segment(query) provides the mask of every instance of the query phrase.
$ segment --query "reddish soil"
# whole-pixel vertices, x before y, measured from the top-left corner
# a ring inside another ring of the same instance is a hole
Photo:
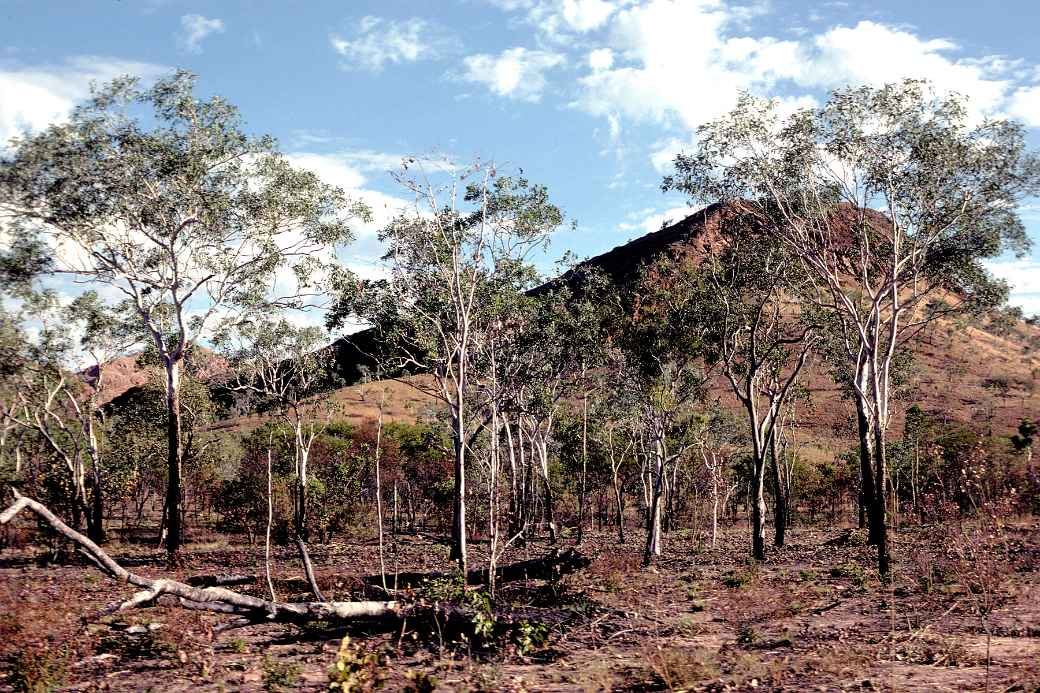
[[[368,652],[385,653],[389,663],[378,668],[389,690],[402,690],[419,671],[431,676],[439,690],[577,691],[618,690],[755,690],[1034,691],[1040,684],[1040,534],[1037,523],[1020,522],[1006,530],[1007,561],[984,554],[974,562],[953,560],[961,526],[907,528],[895,533],[896,572],[892,584],[882,585],[870,571],[872,552],[859,533],[796,527],[786,548],[773,550],[766,564],[755,566],[746,561],[747,530],[743,524],[728,529],[715,551],[685,530],[667,536],[665,554],[652,569],[641,568],[638,542],[620,545],[607,533],[594,533],[582,548],[593,564],[553,584],[533,581],[500,585],[497,602],[504,619],[546,624],[548,639],[522,653],[514,630],[489,650],[423,623],[344,629],[264,625],[213,633],[228,617],[164,606],[81,621],[131,592],[88,567],[71,562],[45,563],[43,548],[6,549],[0,557],[0,690],[10,690],[28,675],[66,690],[171,690],[176,691],[325,690],[344,633]],[[312,547],[322,588],[334,599],[374,598],[360,578],[378,572],[378,548],[369,540]],[[214,541],[190,545],[176,576],[244,572],[260,575],[262,548],[231,544],[215,535]],[[429,537],[405,536],[388,556],[388,567],[406,571],[448,569],[446,547]],[[275,562],[276,588],[281,599],[305,599],[305,584],[293,552],[280,548]],[[110,553],[143,574],[168,575],[161,552],[139,546],[113,545]],[[539,542],[508,554],[506,562],[543,555],[549,547]],[[987,621],[977,613],[982,601],[993,606]],[[239,589],[262,595],[261,580]],[[479,563],[484,545],[476,543],[474,561]]]

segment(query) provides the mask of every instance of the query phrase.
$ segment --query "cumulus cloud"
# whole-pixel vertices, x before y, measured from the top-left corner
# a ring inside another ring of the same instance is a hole
[[[584,34],[602,28],[623,3],[616,0],[488,0],[491,4],[505,11],[521,13],[525,22],[537,28],[541,35],[553,41],[563,41],[573,34]]]
[[[846,84],[869,84],[878,85],[903,79],[923,77],[932,81],[939,90],[959,92],[971,98],[971,105],[979,114],[994,113],[1003,106],[1010,84],[1004,77],[1008,64],[994,57],[979,59],[957,58],[958,45],[947,39],[924,39],[908,31],[869,21],[861,21],[853,27],[836,27],[818,36],[802,51],[808,59],[790,71],[797,82],[809,86],[837,87]]]
[[[181,30],[177,35],[177,42],[181,50],[191,53],[202,53],[201,45],[203,40],[216,33],[223,33],[225,29],[224,21],[217,18],[209,18],[196,14],[187,14],[180,17]]]
[[[402,21],[395,21],[373,16],[367,16],[359,20],[351,37],[347,38],[337,35],[330,36],[331,47],[343,58],[343,67],[350,69],[363,69],[375,72],[381,71],[385,65],[436,59],[457,49],[458,41],[439,26],[420,18],[413,18]]]
[[[28,132],[37,132],[51,124],[64,121],[77,102],[88,96],[91,82],[104,82],[125,74],[137,75],[147,79],[156,77],[167,69],[158,65],[93,56],[83,56],[70,59],[60,64],[15,67],[0,70],[0,149],[6,146],[12,137]]]
[[[614,61],[613,52],[610,48],[601,48],[590,51],[587,58],[589,67],[594,71],[611,69]]]
[[[848,85],[881,84],[911,77],[931,80],[940,92],[954,91],[969,97],[969,107],[975,117],[1011,115],[1040,128],[1040,86],[1022,61],[999,56],[967,56],[955,42],[941,37],[925,37],[910,30],[873,21],[862,21],[850,26],[835,26],[791,40],[755,34],[747,29],[748,10],[719,0],[647,0],[619,4],[604,19],[593,45],[583,44],[585,54],[571,106],[606,119],[616,133],[619,118],[655,124],[677,134],[651,153],[651,163],[660,171],[692,137],[696,127],[731,110],[741,91],[779,97],[781,112],[816,105],[826,91]],[[551,4],[562,17],[562,3],[532,2],[518,9],[529,17]]]
[[[1040,257],[1027,258],[992,262],[988,263],[988,268],[994,275],[1007,281],[1011,289],[1009,299],[1011,305],[1020,306],[1026,315],[1040,315]]]
[[[465,70],[461,77],[465,81],[482,84],[499,96],[535,102],[539,101],[547,83],[545,73],[564,64],[566,60],[562,54],[553,52],[516,47],[508,49],[497,55],[479,54],[468,56],[463,60]]]
[[[613,16],[608,32],[612,60],[610,67],[599,66],[580,78],[576,106],[595,115],[619,114],[632,119],[665,123],[678,123],[690,128],[723,113],[734,105],[738,90],[768,79],[770,75],[794,62],[795,44],[786,41],[747,39],[734,41],[725,37],[725,28],[735,18],[721,3],[710,0],[680,2],[654,0],[642,5],[624,8]]]
[[[1012,95],[1009,106],[1009,112],[1011,116],[1019,119],[1029,127],[1040,127],[1040,85],[1033,86],[1018,88]]]
[[[355,230],[362,239],[366,237],[374,238],[378,231],[390,221],[399,211],[407,206],[404,200],[370,188],[368,177],[362,171],[376,169],[375,162],[388,163],[395,158],[399,165],[400,159],[390,154],[380,155],[369,150],[334,153],[295,152],[286,156],[292,165],[314,172],[323,182],[342,188],[349,196],[366,202],[372,210],[374,218],[371,222],[356,226]]]
[[[625,221],[618,224],[618,229],[632,238],[640,237],[646,234],[660,230],[665,227],[680,221],[695,213],[699,209],[686,206],[680,206],[662,210],[657,210],[649,208],[628,214]]]

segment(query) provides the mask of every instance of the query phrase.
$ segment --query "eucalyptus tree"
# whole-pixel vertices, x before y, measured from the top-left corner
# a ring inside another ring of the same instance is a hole
[[[781,471],[775,452],[782,433],[785,408],[817,340],[814,317],[801,300],[805,280],[798,263],[783,245],[757,227],[753,218],[741,216],[721,225],[722,249],[707,248],[706,254],[686,252],[669,271],[703,274],[703,308],[698,317],[708,345],[708,359],[717,361],[733,393],[744,410],[751,443],[752,478],[752,555],[759,560],[765,559],[765,483],[767,463],[772,451],[773,473],[779,478]],[[775,495],[775,545],[783,546],[787,519],[786,495],[779,493]]]
[[[144,89],[135,78],[121,78],[93,90],[92,97],[73,111],[67,122],[15,140],[0,159],[0,210],[4,222],[16,234],[39,229],[52,252],[52,272],[85,283],[110,287],[123,301],[118,305],[123,315],[156,350],[166,375],[166,405],[168,413],[167,548],[174,557],[182,542],[180,519],[182,450],[180,394],[184,357],[215,324],[232,316],[261,312],[272,307],[301,307],[318,295],[316,280],[327,275],[321,259],[328,248],[350,239],[349,217],[366,217],[365,206],[348,201],[342,190],[324,184],[312,173],[295,169],[277,151],[273,138],[247,135],[236,107],[219,97],[204,99],[195,96],[195,76],[182,70]]]
[[[530,441],[532,461],[537,460],[543,488],[545,516],[551,543],[556,543],[558,536],[555,514],[555,494],[550,474],[557,425],[561,415],[570,405],[567,398],[577,394],[581,402],[581,470],[578,475],[579,525],[576,540],[582,541],[588,460],[588,410],[595,383],[589,373],[604,362],[608,331],[617,312],[608,281],[598,270],[585,266],[576,266],[560,279],[539,288],[532,300],[530,324],[519,337],[518,346],[523,356],[523,366],[518,374],[521,381],[516,400],[518,430]]]
[[[616,340],[622,359],[620,371],[638,397],[642,416],[642,435],[649,464],[650,486],[648,498],[647,536],[644,553],[644,564],[649,565],[662,550],[662,498],[669,470],[694,444],[694,403],[703,396],[709,373],[705,368],[705,336],[696,317],[701,309],[698,279],[692,274],[671,272],[670,258],[662,258],[643,269],[632,291],[627,292],[627,316],[618,328]]]
[[[526,264],[534,251],[544,246],[552,232],[563,223],[563,213],[550,201],[547,189],[524,178],[501,175],[494,164],[479,163],[462,170],[431,166],[430,162],[408,160],[394,178],[411,197],[410,206],[399,213],[379,234],[388,249],[384,257],[389,276],[383,279],[343,283],[338,303],[329,315],[329,325],[340,326],[357,319],[373,328],[380,353],[374,355],[384,373],[396,377],[409,373],[428,373],[433,379],[413,378],[405,381],[444,403],[449,411],[454,463],[453,515],[451,556],[464,571],[467,561],[466,522],[466,469],[469,446],[485,425],[481,408],[474,403],[473,365],[489,321],[501,318],[493,308],[498,293],[531,289],[533,274],[517,269]]]
[[[19,431],[19,445],[32,441],[60,462],[67,475],[69,490],[67,501],[74,527],[85,519],[87,534],[94,542],[104,542],[105,474],[102,445],[104,423],[99,401],[104,382],[105,364],[117,351],[119,342],[112,330],[115,320],[98,301],[96,293],[88,292],[63,307],[57,294],[50,291],[29,289],[20,293],[16,310],[0,312],[4,368],[0,374],[0,423],[10,435],[13,429]],[[80,332],[79,340],[71,335]]]
[[[810,302],[836,319],[855,394],[866,417],[873,471],[873,517],[876,527],[879,572],[887,577],[889,569],[884,493],[887,483],[886,436],[890,420],[891,372],[896,352],[938,317],[995,306],[1006,298],[1006,286],[988,273],[981,262],[1010,249],[1021,253],[1030,245],[1017,211],[1019,200],[1040,190],[1040,160],[1026,149],[1023,125],[1005,120],[974,120],[961,96],[935,94],[926,82],[906,81],[881,87],[846,88],[835,92],[820,109],[803,109],[783,118],[777,102],[743,96],[730,114],[700,127],[694,151],[677,156],[674,174],[664,178],[664,188],[680,190],[698,201],[742,200],[749,212],[797,258],[812,286]]]
[[[736,417],[728,415],[718,402],[711,404],[697,415],[694,434],[696,445],[709,479],[712,506],[711,545],[713,549],[717,546],[719,507],[724,509],[729,497],[737,488],[737,483],[733,483],[728,473],[731,459],[742,447],[740,443],[742,428]]]
[[[328,393],[341,384],[335,372],[335,353],[329,346],[326,332],[318,326],[298,327],[283,318],[277,320],[265,319],[238,323],[232,332],[218,335],[217,342],[223,346],[232,367],[227,387],[246,396],[246,405],[252,410],[273,413],[285,422],[292,434],[292,450],[295,481],[293,496],[293,534],[309,585],[318,601],[324,600],[315,578],[306,543],[309,539],[309,486],[308,463],[315,440],[326,430],[337,408]]]
[[[611,355],[603,378],[602,395],[593,411],[596,423],[593,429],[593,434],[609,462],[611,486],[614,496],[618,542],[625,543],[624,509],[625,490],[624,486],[625,470],[631,468],[637,456],[642,422],[638,394],[624,378],[619,368],[623,363],[615,349]]]

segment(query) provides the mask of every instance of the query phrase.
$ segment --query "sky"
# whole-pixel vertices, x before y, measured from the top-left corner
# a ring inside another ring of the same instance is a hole
[[[406,156],[434,154],[464,163],[480,156],[548,186],[553,199],[578,226],[557,235],[550,254],[596,255],[690,213],[681,195],[661,193],[660,183],[676,153],[693,143],[697,126],[730,110],[741,90],[779,99],[791,108],[822,103],[831,90],[853,84],[880,84],[912,76],[967,95],[979,115],[1020,119],[1029,129],[1029,144],[1040,149],[1040,4],[1033,0],[884,0],[868,3],[773,0],[440,0],[433,2],[339,0],[280,2],[273,0],[1,0],[0,5],[0,142],[64,119],[92,82],[130,73],[151,79],[180,67],[198,73],[201,95],[220,94],[239,107],[251,132],[273,134],[293,161],[370,203],[377,214],[345,256],[359,273],[376,271],[378,226],[401,202],[403,194],[388,174]],[[1012,284],[1012,302],[1029,314],[1040,313],[1040,200],[1028,200],[1021,212],[1037,248],[1026,258],[1002,258],[989,266]]]

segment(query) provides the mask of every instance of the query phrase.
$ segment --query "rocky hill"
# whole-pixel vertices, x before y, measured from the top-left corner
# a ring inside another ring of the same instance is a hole
[[[1040,327],[1022,322],[1012,325],[944,320],[934,323],[914,346],[915,360],[903,397],[897,404],[893,432],[902,430],[901,412],[912,403],[941,418],[993,429],[997,435],[1010,434],[1022,417],[1040,414]],[[676,223],[623,244],[583,263],[603,270],[617,282],[623,285],[644,262],[692,243],[699,248],[719,243],[719,225],[737,211],[731,206],[716,203]],[[811,367],[805,381],[813,396],[794,421],[796,433],[810,455],[829,456],[849,446],[853,411],[822,367]],[[386,389],[390,418],[402,420],[429,415],[436,405],[429,397],[408,386],[396,383],[380,387],[352,385],[336,393],[342,417],[358,422],[375,417],[377,392]],[[338,369],[347,382],[357,382],[374,334],[363,332],[339,340],[330,347],[336,350]],[[105,400],[118,396],[121,390],[142,385],[147,378],[131,355],[112,362],[106,372]],[[251,428],[261,421],[256,417],[246,417],[223,423],[221,428]],[[717,395],[723,403],[736,407],[727,385],[717,382]],[[567,281],[567,274],[554,281]]]

